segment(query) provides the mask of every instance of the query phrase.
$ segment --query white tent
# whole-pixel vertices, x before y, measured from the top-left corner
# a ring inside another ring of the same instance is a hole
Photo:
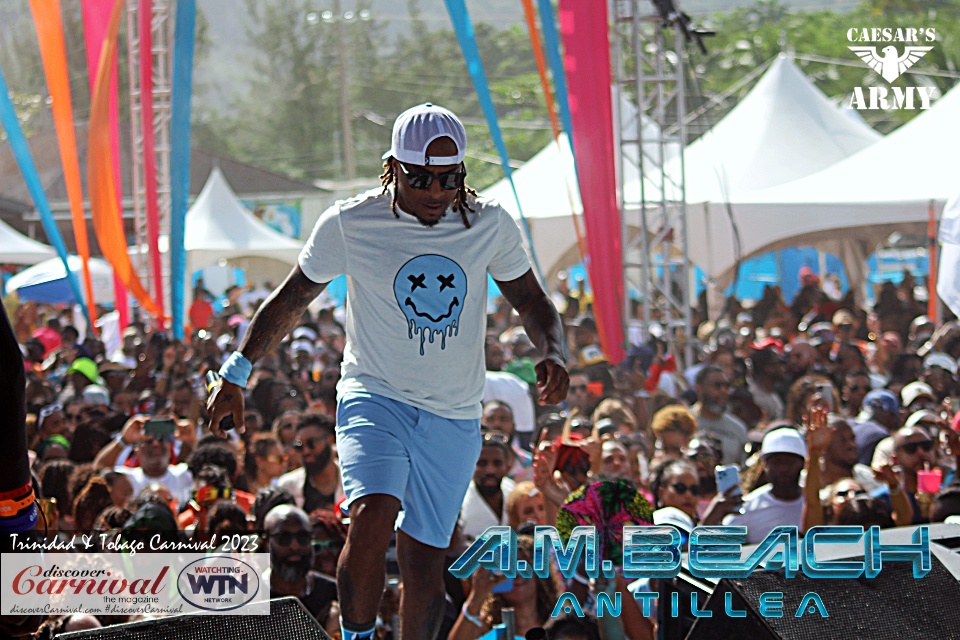
[[[550,280],[561,269],[579,260],[574,223],[574,214],[583,231],[582,207],[568,135],[562,132],[558,139],[551,142],[512,174],[524,216],[530,226],[535,252],[546,277]],[[495,199],[519,222],[520,212],[508,179],[504,178],[483,191],[482,195]],[[628,130],[636,127],[637,110],[635,105],[624,99],[620,103],[620,111],[614,110],[614,133],[618,140],[621,115]],[[655,122],[643,115],[642,122],[644,139],[654,140],[659,137],[659,130]],[[660,148],[651,142],[644,145],[644,154],[655,165],[660,165]],[[639,161],[632,146],[624,154],[624,165],[635,167]],[[672,145],[666,148],[667,162],[676,155],[676,147]],[[648,189],[656,189],[648,181]]]
[[[956,194],[960,178],[957,150],[960,146],[960,90],[959,86],[934,103],[932,107],[878,142],[816,173],[776,187],[742,194],[729,213],[721,205],[699,205],[688,208],[691,253],[721,285],[729,281],[736,263],[735,240],[728,213],[732,214],[739,230],[742,258],[796,244],[807,244],[838,253],[843,260],[853,287],[864,281],[865,258],[892,233],[924,234],[931,208],[938,213],[947,200]]]
[[[17,264],[35,264],[56,255],[55,250],[51,247],[27,237],[0,220],[0,263]]]
[[[66,272],[62,260],[58,257],[40,262],[12,276],[7,282],[6,287],[7,291],[18,291],[22,298],[50,303],[62,303],[75,302],[74,295],[66,280]],[[113,278],[113,270],[105,260],[90,257],[89,262],[94,298],[98,304],[112,304],[114,299]],[[82,263],[80,256],[68,255],[68,264],[82,291],[84,290]]]
[[[724,202],[757,189],[780,184],[815,172],[876,143],[881,137],[864,123],[843,113],[785,56],[775,61],[748,95],[710,131],[688,147],[684,154],[687,202]],[[578,260],[571,211],[582,212],[578,197],[572,210],[565,189],[556,176],[564,175],[577,196],[569,146],[550,144],[514,174],[524,211],[531,225],[536,250],[548,279],[561,269]],[[729,271],[734,263],[734,241],[724,206],[707,206],[708,215],[695,213],[706,205],[689,205],[688,239],[691,259],[713,276]],[[496,199],[517,218],[509,185],[503,180],[483,193]],[[639,181],[626,185],[627,202],[638,202]],[[668,173],[680,170],[668,155]],[[719,257],[710,255],[716,244],[722,244]],[[713,237],[720,227],[727,229],[721,238]]]
[[[861,120],[852,119],[835,106],[803,73],[790,58],[781,54],[743,100],[708,132],[691,144],[684,152],[687,202],[737,202],[744,193],[784,183],[823,169],[877,142],[882,137]],[[679,174],[679,167],[668,168],[668,173]]]
[[[265,258],[291,265],[295,265],[301,248],[298,241],[283,235],[264,224],[243,206],[230,187],[219,168],[215,167],[201,192],[187,213],[185,225],[185,245],[189,273],[222,260]]]

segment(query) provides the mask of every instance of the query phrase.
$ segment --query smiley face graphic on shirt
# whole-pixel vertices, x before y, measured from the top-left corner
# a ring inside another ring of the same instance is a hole
[[[406,320],[409,338],[413,340],[415,335],[419,338],[420,356],[424,355],[424,342],[434,343],[435,337],[440,336],[440,348],[445,349],[447,337],[453,337],[458,334],[459,322],[467,291],[466,273],[457,263],[447,257],[434,254],[425,254],[411,259],[402,266],[395,276],[393,288],[397,302]]]

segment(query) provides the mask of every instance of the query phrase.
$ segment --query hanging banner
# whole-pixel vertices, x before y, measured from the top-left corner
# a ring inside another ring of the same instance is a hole
[[[66,247],[54,219],[25,137],[21,128],[2,69],[0,69],[0,122],[7,135],[8,143],[36,207],[43,227],[49,241],[54,247],[64,266],[69,284],[75,298],[82,304],[83,299],[76,277],[69,267]]]
[[[463,0],[445,0],[455,31],[492,138],[499,154],[503,171],[510,184],[528,243],[535,272],[541,283],[545,283],[535,251],[529,224],[523,213],[521,204],[513,178],[506,147],[501,132],[476,41],[473,27]]]
[[[567,76],[572,127],[571,134],[577,155],[578,175],[590,261],[587,266],[594,295],[593,308],[603,349],[611,363],[618,363],[624,358],[623,315],[623,272],[621,219],[616,200],[617,188],[611,94],[611,80],[607,12],[606,3],[586,3],[579,0],[560,0],[559,11],[560,27],[564,48],[564,65]]]
[[[184,289],[187,276],[184,240],[185,220],[188,207],[190,151],[190,127],[193,61],[194,54],[196,6],[195,0],[177,0],[172,84],[170,173],[171,179],[171,222],[170,237],[172,329],[175,339],[184,339]]]
[[[138,10],[140,94],[144,185],[146,204],[147,238],[154,279],[155,300],[160,311],[158,325],[160,329],[164,329],[164,296],[162,262],[158,244],[160,227],[159,218],[159,205],[157,191],[153,96],[152,18],[153,10],[153,0],[140,0]]]
[[[102,49],[106,36],[112,8],[115,3],[111,0],[81,0],[82,16],[88,72],[92,97]],[[123,207],[120,198],[122,193],[119,142],[119,115],[117,85],[117,62],[115,52],[111,64],[109,119],[110,129],[110,146],[112,153],[113,174],[115,178],[115,192],[118,199],[116,210],[122,213]],[[125,327],[130,323],[127,290],[116,271],[114,277],[114,293],[115,307],[120,317],[121,327]]]
[[[115,274],[140,303],[143,309],[155,317],[160,317],[160,310],[147,292],[134,269],[127,251],[127,241],[119,211],[111,145],[109,110],[111,61],[115,57],[124,0],[116,0],[110,18],[95,79],[89,127],[88,152],[88,184],[95,232],[104,258],[112,265]]]
[[[52,111],[57,137],[64,178],[71,214],[76,250],[82,261],[83,279],[86,298],[80,302],[88,326],[93,328],[96,317],[96,308],[89,265],[90,254],[84,208],[82,188],[73,121],[72,102],[68,77],[68,70],[59,0],[30,0],[30,6],[37,33],[39,46],[47,84],[52,103]]]

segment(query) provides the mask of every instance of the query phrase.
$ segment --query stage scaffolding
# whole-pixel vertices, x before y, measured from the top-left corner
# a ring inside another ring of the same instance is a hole
[[[152,0],[151,41],[153,116],[157,193],[159,216],[159,235],[169,237],[171,202],[170,177],[170,128],[171,106],[172,48],[174,35],[173,0]],[[148,251],[142,250],[148,246],[146,196],[143,159],[142,95],[140,79],[140,52],[142,37],[139,28],[140,1],[127,0],[128,63],[132,153],[131,157],[132,187],[132,207],[134,212],[135,242],[139,250],[134,258],[134,266],[147,284],[152,297],[157,298],[156,281]],[[163,273],[163,281],[168,283],[169,273]],[[170,268],[163,260],[164,268]],[[169,297],[169,289],[163,293]]]
[[[699,34],[690,33],[689,19],[669,0],[612,0],[612,29],[611,39],[614,73],[614,103],[618,121],[619,205],[621,209],[624,280],[624,332],[630,342],[644,342],[652,335],[660,335],[675,353],[691,364],[692,342],[688,339],[692,330],[691,270],[689,261],[683,163],[683,153],[686,142],[686,97],[684,81],[685,46],[692,36],[699,42]],[[629,102],[638,106],[636,118],[623,106]]]

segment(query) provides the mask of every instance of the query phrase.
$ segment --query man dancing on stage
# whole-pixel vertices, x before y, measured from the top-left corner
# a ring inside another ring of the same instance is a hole
[[[487,279],[489,273],[518,313],[529,336],[544,357],[536,366],[541,405],[557,404],[565,398],[569,382],[564,365],[561,319],[530,269],[517,225],[501,207],[478,196],[465,185],[466,132],[458,118],[446,109],[425,103],[401,114],[394,124],[391,150],[384,155],[383,188],[334,205],[320,217],[291,274],[256,313],[240,347],[220,368],[224,382],[209,399],[212,430],[221,435],[220,419],[232,414],[235,425],[243,425],[243,391],[253,363],[270,351],[298,324],[309,303],[339,274],[348,275],[347,338],[338,393],[336,440],[351,525],[337,570],[344,640],[372,638],[385,578],[385,554],[400,512],[397,552],[404,587],[401,602],[401,636],[407,640],[436,638],[445,606],[442,582],[445,553],[481,447],[479,424],[484,379]]]

